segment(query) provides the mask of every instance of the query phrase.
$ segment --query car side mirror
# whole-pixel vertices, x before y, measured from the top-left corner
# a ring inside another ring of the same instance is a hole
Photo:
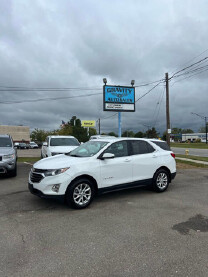
[[[43,142],[43,146],[48,146],[47,142]]]
[[[102,160],[106,159],[110,159],[115,158],[115,155],[111,153],[104,153],[101,158]]]

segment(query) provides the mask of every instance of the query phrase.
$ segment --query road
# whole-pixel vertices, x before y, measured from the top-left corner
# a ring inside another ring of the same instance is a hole
[[[192,155],[204,157],[208,157],[208,149],[201,149],[187,148],[171,147],[171,149],[172,149],[174,153],[178,154],[182,154],[185,155],[185,150],[189,150],[189,155]]]
[[[165,193],[161,194],[142,189],[133,189],[120,192],[115,192],[97,197],[89,208],[82,210],[73,210],[61,203],[38,198],[28,192],[27,185],[28,174],[30,167],[24,164],[18,164],[18,176],[14,178],[0,178],[0,276],[77,276],[81,277],[92,276],[130,276],[162,276],[207,276],[208,268],[207,260],[208,230],[208,220],[207,216],[208,206],[207,198],[208,192],[208,171],[203,169],[179,170],[176,178]]]

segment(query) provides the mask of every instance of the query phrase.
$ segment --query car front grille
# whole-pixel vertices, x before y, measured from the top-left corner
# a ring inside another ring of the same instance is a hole
[[[35,183],[39,183],[44,177],[43,175],[39,173],[31,172],[30,177],[31,182]]]

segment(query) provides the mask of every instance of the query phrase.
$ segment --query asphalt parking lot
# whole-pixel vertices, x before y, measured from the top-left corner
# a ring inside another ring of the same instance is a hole
[[[107,194],[97,197],[89,208],[82,210],[73,210],[59,202],[40,199],[28,192],[27,185],[28,173],[30,169],[29,165],[18,163],[18,176],[14,178],[0,177],[0,276],[207,276],[208,268],[207,258],[208,248],[208,169],[195,169],[179,170],[176,178],[165,193],[161,194],[142,189],[134,189]]]

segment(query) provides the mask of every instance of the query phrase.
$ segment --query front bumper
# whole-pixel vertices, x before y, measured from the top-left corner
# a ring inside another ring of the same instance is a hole
[[[40,194],[43,198],[44,195],[48,196],[52,196],[52,198],[55,198],[56,196],[63,195],[61,196],[65,195],[65,193],[69,184],[71,183],[71,178],[68,174],[64,173],[57,175],[53,176],[49,176],[45,177],[44,173],[34,173],[30,172],[29,177],[29,181],[28,179],[29,184],[31,184],[36,193]],[[59,185],[59,189],[58,191],[54,191],[53,188],[54,185]]]
[[[13,159],[5,161],[0,161],[0,173],[7,173],[9,171],[14,170],[14,169],[16,165],[16,159]]]
[[[39,190],[33,187],[33,184],[29,183],[28,184],[28,188],[31,193],[41,198],[48,199],[55,199],[59,200],[64,201],[65,197],[65,195],[47,195],[42,192]]]

